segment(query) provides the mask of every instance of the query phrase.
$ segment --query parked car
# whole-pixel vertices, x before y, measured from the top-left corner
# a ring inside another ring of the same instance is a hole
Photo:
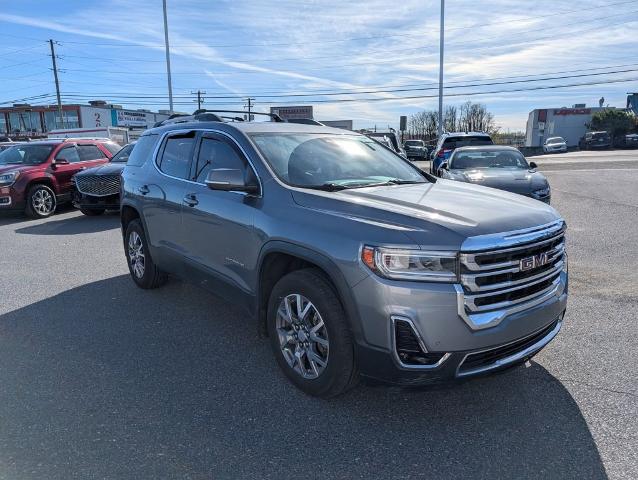
[[[565,140],[561,137],[551,137],[546,139],[543,145],[543,153],[563,153],[567,152],[567,145]]]
[[[0,142],[0,152],[4,151],[5,150],[18,144],[18,142],[14,142],[11,141],[7,142]]]
[[[533,198],[549,204],[551,199],[551,192],[549,184],[545,176],[536,170],[537,166],[533,161],[529,163],[518,149],[508,146],[479,146],[477,147],[462,147],[455,150],[448,161],[443,163],[441,167],[441,178],[465,182],[508,191]]]
[[[57,205],[71,200],[73,188],[71,178],[81,170],[108,162],[112,155],[107,145],[112,148],[109,140],[61,139],[29,142],[18,144],[0,153],[0,210],[15,210],[22,211],[34,218],[42,218],[50,216],[55,212]]]
[[[394,131],[387,131],[385,132],[370,132],[366,133],[367,136],[376,140],[384,144],[393,151],[402,157],[407,158],[406,151],[402,147],[396,134]]]
[[[611,147],[611,138],[608,132],[604,131],[597,132],[587,132],[579,141],[579,148],[582,150],[606,149]]]
[[[487,133],[481,132],[456,132],[454,133],[445,133],[441,135],[431,155],[430,173],[438,176],[440,166],[443,162],[448,160],[452,152],[457,148],[465,146],[480,145],[492,145],[493,141]]]
[[[103,214],[107,209],[120,209],[120,175],[135,144],[128,144],[113,156],[109,163],[81,171],[72,178],[75,188],[73,199],[74,206],[87,216],[94,216]]]
[[[634,148],[638,148],[638,134],[633,133],[635,134],[628,134],[624,135],[622,143],[622,148],[632,149]]]
[[[245,309],[268,337],[278,364],[295,386],[312,395],[330,397],[346,391],[360,375],[398,384],[411,385],[476,376],[524,362],[550,342],[561,328],[567,300],[567,260],[564,241],[565,223],[553,208],[535,200],[499,190],[432,177],[366,136],[328,127],[268,122],[193,122],[150,129],[141,136],[122,173],[121,219],[125,254],[133,282],[145,290],[162,286],[170,274],[182,276]],[[254,328],[242,322],[235,327],[249,336]]]
[[[406,140],[404,143],[404,148],[408,159],[413,159],[421,161],[427,160],[428,151],[424,141],[422,140]]]

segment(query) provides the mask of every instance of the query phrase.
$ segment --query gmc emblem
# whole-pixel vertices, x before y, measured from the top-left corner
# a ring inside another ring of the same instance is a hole
[[[540,254],[528,257],[521,259],[519,263],[519,267],[520,271],[526,271],[537,268],[547,264],[549,260],[547,253],[540,253]]]

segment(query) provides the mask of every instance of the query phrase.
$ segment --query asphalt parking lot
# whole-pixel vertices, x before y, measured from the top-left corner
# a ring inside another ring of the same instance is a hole
[[[266,341],[257,338],[255,324],[232,305],[182,281],[172,280],[163,290],[139,291],[129,279],[116,215],[89,218],[69,209],[45,221],[0,216],[0,393],[0,479],[257,478],[556,478],[565,479],[638,478],[638,332],[638,152],[580,155],[534,157],[552,184],[553,204],[569,222],[570,300],[564,328],[556,340],[526,366],[461,384],[414,390],[365,385],[331,402],[310,398],[296,390],[278,370]]]

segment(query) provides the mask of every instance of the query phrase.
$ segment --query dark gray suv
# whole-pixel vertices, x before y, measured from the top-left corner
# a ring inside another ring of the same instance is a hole
[[[366,136],[322,126],[269,122],[182,122],[150,129],[138,141],[122,174],[121,217],[125,251],[132,278],[142,288],[159,288],[171,273],[189,280],[246,309],[269,338],[278,363],[291,381],[307,393],[328,398],[343,392],[363,376],[405,386],[470,377],[521,363],[540,351],[560,331],[567,302],[567,260],[564,241],[565,223],[553,208],[537,200],[494,189],[431,177]]]

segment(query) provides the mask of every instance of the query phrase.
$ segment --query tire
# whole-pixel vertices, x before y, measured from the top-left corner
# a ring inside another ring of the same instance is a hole
[[[136,219],[131,221],[128,225],[124,237],[124,247],[130,274],[137,286],[143,289],[154,289],[159,287],[166,283],[168,276],[155,265],[150,254],[144,230],[140,221]]]
[[[97,216],[102,215],[105,211],[105,209],[92,209],[80,208],[81,213],[87,216]]]
[[[35,184],[30,187],[27,193],[26,200],[26,206],[25,213],[32,218],[46,218],[52,215],[55,211],[57,207],[56,197],[54,191],[48,186],[44,184]]]
[[[273,352],[280,367],[291,382],[307,394],[323,398],[329,398],[342,394],[355,385],[358,378],[354,358],[354,344],[345,313],[339,299],[332,286],[322,273],[316,269],[305,269],[292,272],[280,279],[271,292],[268,308],[267,327]],[[303,309],[308,307],[307,300],[312,306],[300,321],[298,314],[299,298]],[[304,342],[306,350],[298,356],[293,353],[293,349],[304,348]],[[294,315],[286,315],[286,304],[288,300],[289,309]],[[297,321],[297,327],[293,327],[290,318]],[[313,368],[311,358],[315,359]]]

